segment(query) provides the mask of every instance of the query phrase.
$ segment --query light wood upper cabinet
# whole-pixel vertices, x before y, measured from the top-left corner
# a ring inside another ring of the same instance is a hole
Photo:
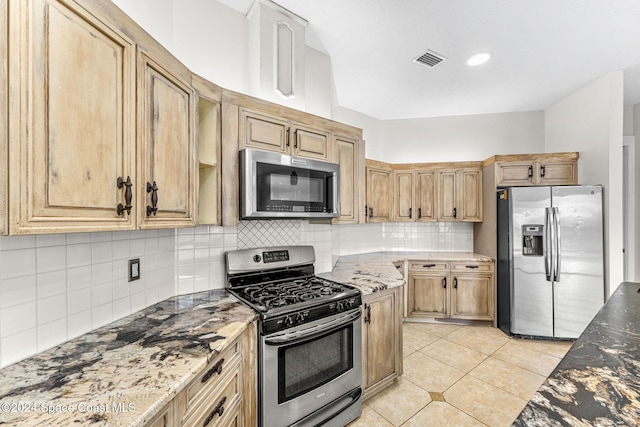
[[[197,93],[196,115],[197,125],[198,167],[198,192],[197,199],[198,209],[197,224],[221,225],[221,183],[220,179],[221,175],[220,159],[221,155],[221,88],[196,75],[192,75],[192,84]]]
[[[4,235],[8,233],[8,174],[8,90],[7,84],[8,80],[7,76],[8,26],[8,7],[7,0],[0,0],[0,41],[0,143],[0,235]]]
[[[80,231],[125,230],[135,228],[135,207],[130,214],[124,208],[118,212],[117,206],[136,205],[134,188],[138,185],[135,164],[135,46],[133,41],[102,17],[97,17],[75,3],[51,0],[32,2],[11,2],[9,31],[11,39],[9,68],[11,97],[9,118],[11,163],[8,171],[14,178],[10,184],[10,233],[17,234]],[[118,178],[132,183],[130,197],[125,198],[127,185],[117,186]]]
[[[414,221],[415,189],[415,173],[412,171],[397,171],[393,171],[393,206],[392,217],[393,221]]]
[[[141,159],[139,194],[140,206],[138,210],[139,226],[143,228],[160,228],[190,226],[195,225],[195,205],[197,156],[195,152],[195,135],[194,126],[195,96],[189,80],[190,74],[177,60],[171,64],[166,58],[161,65],[141,51],[139,65],[139,127],[138,134]]]
[[[240,149],[247,148],[255,148],[279,152],[290,155],[321,160],[330,161],[330,147],[331,135],[330,131],[300,123],[290,121],[276,116],[254,111],[246,108],[240,108]]]
[[[546,153],[544,154],[518,155],[511,155],[495,156],[485,161],[485,167],[495,161],[495,183],[496,187],[508,186],[566,185],[577,185],[577,167],[578,153]]]
[[[462,169],[444,169],[438,171],[438,221],[461,221],[478,222],[482,221],[482,171],[478,168],[466,168]]]
[[[363,379],[364,399],[368,398],[385,388],[396,378],[402,374],[403,367],[402,362],[402,287],[398,287],[368,295],[363,298],[364,307],[363,326]]]
[[[392,175],[392,171],[389,164],[368,160],[366,162],[366,196],[365,215],[367,222],[389,222],[391,218]]]
[[[364,141],[339,135],[334,135],[334,145],[332,150],[334,154],[333,162],[340,164],[340,216],[331,222],[335,224],[346,223],[359,223],[363,222],[363,218],[364,192],[362,188],[365,180],[364,171]]]
[[[437,174],[435,170],[418,170],[416,173],[416,183],[415,202],[417,209],[417,214],[416,221],[432,222],[437,220],[437,208],[436,185],[436,176]]]

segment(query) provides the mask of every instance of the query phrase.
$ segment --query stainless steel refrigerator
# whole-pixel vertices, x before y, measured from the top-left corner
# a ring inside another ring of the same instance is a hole
[[[497,319],[498,327],[508,334],[529,336],[563,338],[577,338],[586,327],[604,303],[604,280],[602,186],[557,186],[553,187],[515,187],[500,189],[497,194]]]

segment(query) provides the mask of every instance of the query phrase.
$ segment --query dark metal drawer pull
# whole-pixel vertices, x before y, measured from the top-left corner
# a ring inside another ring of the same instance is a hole
[[[220,416],[222,416],[224,412],[224,406],[223,406],[226,401],[226,396],[222,398],[218,404],[209,415],[205,420],[202,427],[206,427],[211,421],[215,416],[217,414]]]
[[[213,375],[213,374],[217,374],[220,375],[222,371],[223,364],[225,360],[224,358],[218,361],[202,378],[201,382],[204,383],[210,379]]]
[[[480,267],[476,265],[475,265],[467,265],[464,267],[471,269],[476,269]]]
[[[431,268],[436,266],[436,264],[425,264],[421,266],[424,268]]]

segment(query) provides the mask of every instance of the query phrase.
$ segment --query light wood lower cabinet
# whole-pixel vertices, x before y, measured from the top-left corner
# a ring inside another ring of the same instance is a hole
[[[487,261],[452,262],[446,261],[409,261],[407,309],[407,317],[412,318],[448,318],[472,320],[494,320],[494,289],[493,262]]]
[[[402,286],[377,292],[364,296],[363,337],[362,351],[363,355],[363,381],[364,399],[368,398],[385,388],[402,374]]]
[[[239,337],[215,358],[168,404],[153,419],[144,425],[148,427],[191,426],[199,426],[218,427],[256,425],[256,383],[257,375],[255,362],[256,358],[256,333],[255,324],[250,324],[240,337]]]

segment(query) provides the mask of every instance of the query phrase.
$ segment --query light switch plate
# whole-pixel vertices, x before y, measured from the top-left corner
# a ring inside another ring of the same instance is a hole
[[[138,258],[129,260],[128,264],[129,268],[128,269],[128,280],[129,282],[140,279],[140,260],[141,259]]]

